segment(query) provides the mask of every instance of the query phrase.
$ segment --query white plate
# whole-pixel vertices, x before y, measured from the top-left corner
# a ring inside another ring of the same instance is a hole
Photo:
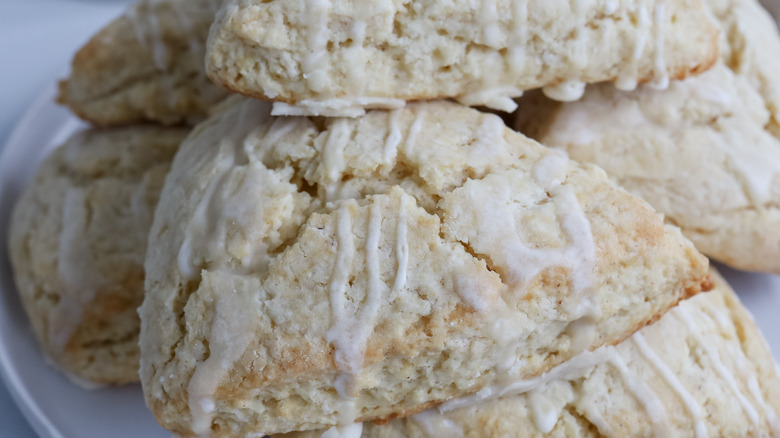
[[[11,208],[23,187],[34,174],[41,161],[51,150],[84,125],[62,108],[53,103],[53,88],[42,95],[18,125],[0,157],[0,261],[0,370],[13,396],[27,418],[42,437],[63,438],[97,437],[128,438],[169,438],[170,434],[160,428],[145,407],[139,385],[88,391],[77,387],[45,363],[14,290],[6,248],[8,225]],[[780,352],[780,318],[776,317],[780,309],[780,276],[746,273],[719,266],[721,271],[737,291],[745,304],[754,314],[757,322],[775,352]]]

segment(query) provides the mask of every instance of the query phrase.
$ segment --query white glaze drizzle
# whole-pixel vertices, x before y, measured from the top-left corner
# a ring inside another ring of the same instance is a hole
[[[604,13],[607,15],[612,15],[617,11],[618,7],[618,2],[613,0],[606,0],[604,4]]]
[[[198,268],[199,264],[193,258],[194,247],[202,248],[208,245],[200,241],[196,242],[197,236],[207,236],[211,234],[213,218],[211,213],[214,209],[215,195],[217,190],[223,183],[226,177],[235,164],[235,154],[228,153],[217,161],[215,171],[194,211],[193,216],[185,231],[185,235],[177,257],[177,262],[180,274],[184,280],[195,280],[200,273]]]
[[[167,49],[161,37],[161,31],[154,7],[158,2],[153,0],[145,0],[132,7],[124,15],[130,19],[139,43],[146,47],[151,49],[155,66],[159,70],[163,70],[167,67],[168,55]],[[146,11],[145,15],[139,16],[137,12],[142,9]]]
[[[347,330],[351,324],[346,314],[346,296],[349,277],[349,269],[352,265],[355,251],[351,227],[351,217],[347,207],[342,207],[338,212],[338,218],[336,234],[338,250],[333,273],[329,285],[329,291],[333,323],[327,335],[327,340],[333,344],[336,350],[336,363],[339,368],[348,371],[358,368],[354,366],[353,354],[344,353],[356,346],[350,344]],[[346,393],[341,396],[346,397]]]
[[[427,410],[409,417],[414,421],[421,426],[427,437],[435,437],[460,438],[464,437],[464,433],[461,427],[453,421],[433,410]]]
[[[599,433],[607,437],[612,437],[617,436],[613,429],[596,408],[591,404],[587,404],[584,409],[584,410],[589,421],[597,427]]]
[[[195,33],[195,29],[192,21],[189,16],[190,6],[187,2],[172,2],[170,6],[176,15],[177,20],[179,23],[181,28],[188,37],[188,44],[190,52],[194,55],[199,55],[203,53],[204,49],[203,44]]]
[[[465,397],[446,401],[437,408],[440,413],[445,413],[456,409],[473,406],[490,400],[523,394],[554,380],[567,380],[574,377],[583,370],[605,362],[610,359],[607,347],[602,347],[592,351],[586,351],[553,368],[549,371],[539,376],[530,379],[513,381],[509,383],[498,384],[485,387],[476,393]]]
[[[662,359],[654,352],[645,339],[641,332],[637,332],[630,338],[643,358],[652,366],[682,401],[685,408],[692,417],[694,424],[694,430],[696,438],[707,438],[708,435],[701,406],[696,401],[694,398],[685,388],[674,373]]]
[[[579,81],[565,81],[555,85],[543,87],[542,91],[546,97],[557,101],[566,102],[571,102],[579,100],[584,95],[586,83]]]
[[[718,133],[722,136],[724,141],[718,141],[712,142],[713,146],[720,148],[730,159],[729,163],[736,168],[743,182],[745,194],[753,202],[759,204],[770,202],[773,198],[773,183],[780,173],[780,160],[776,154],[764,153],[763,148],[751,147],[742,147],[746,140],[743,133],[732,127],[725,125],[719,129]],[[751,123],[745,120],[734,120],[734,123]],[[761,131],[760,136],[766,133]]]
[[[768,422],[773,431],[780,432],[780,424],[778,424],[777,416],[774,410],[765,400],[762,394],[757,378],[756,373],[752,370],[744,351],[733,344],[728,344],[729,350],[728,355],[735,360],[738,370],[743,376],[750,394],[764,412]],[[727,316],[716,306],[710,301],[706,306],[706,311],[701,314],[703,317],[707,317],[716,322],[721,329],[725,331],[733,329],[733,321]]]
[[[495,49],[500,48],[500,43],[501,35],[499,29],[499,23],[496,3],[491,1],[482,1],[479,15],[481,23],[483,43],[489,47]]]
[[[350,129],[348,121],[344,119],[338,119],[333,122],[330,127],[327,140],[323,148],[322,164],[324,169],[324,177],[327,202],[337,199],[342,184],[341,180],[345,165],[344,149],[349,139]]]
[[[221,291],[216,300],[216,310],[208,338],[209,356],[205,361],[197,365],[187,387],[189,408],[192,419],[192,431],[196,434],[204,434],[208,432],[214,417],[215,408],[214,395],[221,382],[244,353],[254,337],[254,323],[256,319],[257,311],[248,300],[240,295],[245,292],[234,290]]]
[[[528,392],[528,399],[530,406],[531,416],[537,429],[541,432],[546,434],[552,431],[560,417],[564,404],[557,406],[552,406],[550,402],[545,396],[545,388],[543,387]]]
[[[644,381],[640,379],[629,369],[615,347],[607,347],[610,365],[618,371],[626,387],[640,404],[648,415],[654,431],[654,435],[659,437],[670,436],[668,421],[665,410],[662,403],[656,394]]]
[[[59,238],[57,260],[57,274],[64,284],[67,293],[60,293],[60,298],[49,314],[48,333],[51,344],[58,350],[64,350],[68,341],[81,321],[84,306],[93,299],[100,282],[97,276],[97,270],[91,267],[94,262],[94,257],[86,235],[86,229],[88,225],[86,192],[80,188],[68,188],[63,199],[62,228]]]
[[[629,91],[636,89],[637,85],[638,68],[637,64],[642,57],[646,44],[646,34],[649,30],[650,21],[648,14],[647,6],[645,1],[640,1],[636,12],[638,25],[636,33],[636,39],[632,58],[630,63],[620,73],[615,83],[615,87],[620,90]]]
[[[496,2],[481,2],[480,10],[476,13],[479,18],[482,31],[481,42],[494,50],[490,63],[499,64],[504,62],[498,50],[504,48],[508,51],[507,62],[511,76],[516,76],[523,67],[526,39],[527,5],[525,1],[511,2],[509,19],[511,28],[508,36],[508,40],[502,43],[501,24]],[[489,108],[506,112],[512,112],[517,109],[517,103],[512,99],[522,96],[523,90],[511,85],[495,85],[507,81],[505,74],[499,69],[486,69],[482,75],[479,86],[465,93],[454,97],[459,103],[469,106],[484,106]]]
[[[664,29],[666,4],[662,1],[655,5],[654,13],[655,41],[654,72],[654,79],[648,85],[652,88],[662,90],[668,88],[669,84],[669,77],[667,72],[664,58],[665,54],[665,34]]]
[[[732,391],[748,417],[753,424],[758,424],[758,413],[745,397],[739,389],[735,378],[728,370],[721,361],[718,353],[707,340],[700,335],[697,327],[692,316],[684,306],[677,306],[672,312],[681,320],[685,323],[694,339],[701,345],[705,352],[712,362],[715,371],[727,384],[730,390]]]
[[[511,43],[508,52],[508,62],[510,73],[517,74],[521,72],[524,67],[525,54],[527,42],[527,34],[526,30],[528,19],[528,1],[513,1],[511,4],[511,23],[512,29],[510,39]]]
[[[213,239],[217,221],[224,216],[224,206],[218,192],[242,158],[246,159],[245,142],[247,135],[255,129],[259,120],[268,115],[266,103],[252,99],[247,99],[232,111],[226,112],[225,117],[229,117],[233,124],[222,120],[223,131],[213,128],[207,135],[204,131],[203,138],[220,142],[214,145],[222,150],[215,164],[214,170],[186,228],[182,243],[177,256],[177,262],[180,274],[185,281],[196,279],[201,272],[197,269],[200,265],[193,257],[193,252],[208,252],[217,242]]]
[[[407,232],[406,203],[407,203],[406,196],[402,195],[400,199],[399,211],[397,219],[396,245],[397,268],[393,288],[394,291],[400,291],[405,286],[407,278],[408,261],[409,253],[409,246]]]
[[[560,235],[569,243],[561,247],[539,247],[529,244],[522,238],[515,214],[509,206],[514,204],[516,184],[528,184],[527,179],[518,177],[511,173],[501,177],[489,174],[489,194],[483,193],[483,182],[466,185],[463,192],[467,199],[463,202],[472,205],[469,210],[473,216],[474,228],[469,231],[469,242],[476,252],[488,251],[494,265],[502,271],[503,281],[512,288],[521,288],[539,274],[548,268],[562,266],[568,268],[572,294],[561,306],[574,320],[599,311],[586,291],[591,285],[592,273],[595,266],[595,247],[589,221],[570,185],[565,183],[567,176],[567,160],[564,154],[551,151],[537,162],[532,175],[539,188],[538,196],[549,194],[560,229]],[[490,306],[482,306],[480,293],[469,293],[468,288],[457,287],[456,291],[466,302],[492,312],[497,324],[511,324],[515,318],[506,313],[499,300]],[[508,359],[514,358],[510,335],[514,329],[497,327],[494,331],[497,343]],[[517,365],[509,363],[499,367],[499,371],[511,370]]]
[[[316,116],[339,117],[348,117],[352,118],[359,117],[365,114],[367,109],[399,109],[404,107],[406,102],[402,99],[374,97],[354,97],[356,98],[344,99],[333,98],[329,99],[305,99],[300,101],[293,105],[282,102],[274,102],[271,114],[275,116]]]
[[[595,246],[589,222],[570,186],[562,184],[566,176],[567,157],[563,154],[552,152],[537,163],[534,170],[534,177],[540,185],[561,198],[564,207],[559,206],[559,211],[562,215],[561,225],[571,241],[571,246],[564,251],[561,258],[562,262],[568,264],[573,271],[573,282],[575,291],[582,291],[590,286],[590,279],[595,263]]]
[[[575,70],[585,70],[590,60],[590,56],[588,32],[590,29],[587,24],[589,13],[589,9],[593,7],[594,0],[574,0],[572,7],[572,15],[577,18],[577,25],[573,30],[576,35],[576,39],[573,50],[574,54],[573,58]]]
[[[328,66],[327,59],[328,26],[330,12],[332,5],[329,0],[306,0],[304,9],[302,9],[304,14],[303,19],[307,23],[306,30],[306,41],[308,48],[308,52],[301,63],[301,69],[303,74],[303,78],[307,81],[310,88],[315,92],[319,92],[324,89],[327,81],[327,70]]]
[[[356,419],[353,393],[355,373],[353,364],[355,352],[348,349],[357,347],[352,341],[349,331],[351,321],[346,314],[346,295],[349,275],[355,252],[351,226],[351,217],[347,207],[342,207],[338,212],[338,218],[336,236],[338,251],[333,273],[329,285],[329,290],[332,318],[331,327],[326,335],[326,340],[335,347],[334,361],[341,373],[337,378],[334,385],[341,399],[337,404],[339,425],[348,425]]]
[[[337,367],[342,373],[337,380],[336,388],[348,408],[346,412],[340,412],[339,420],[340,424],[353,423],[356,417],[354,401],[356,394],[356,378],[360,375],[365,358],[365,351],[368,338],[373,330],[382,300],[382,286],[380,272],[378,249],[381,230],[381,206],[378,198],[374,198],[369,211],[365,248],[368,283],[365,301],[362,305],[358,303],[355,311],[349,311],[346,295],[348,273],[345,268],[351,265],[354,254],[354,245],[352,241],[351,223],[349,212],[343,208],[338,210],[339,214],[337,229],[338,254],[330,287],[330,297],[333,316],[333,322],[325,338],[335,347],[334,359]]]
[[[328,429],[321,434],[321,438],[359,438],[362,436],[363,424],[361,423],[354,423],[344,426],[335,426]]]
[[[363,47],[366,34],[367,19],[370,18],[372,7],[369,2],[358,1],[352,4],[353,10],[351,15],[352,23],[350,27],[350,37],[352,41],[351,45],[344,53],[344,63],[348,64],[347,73],[349,80],[346,86],[348,94],[361,96],[363,94],[366,77],[365,73],[368,60]]]
[[[383,150],[383,160],[386,165],[394,163],[397,153],[397,149],[402,139],[402,135],[399,129],[398,124],[399,111],[390,111],[388,114],[388,120],[387,122],[388,130]]]
[[[263,143],[270,145],[277,144],[284,137],[295,130],[297,128],[301,129],[301,125],[288,118],[282,117],[275,118],[269,127],[268,131],[265,133]]]
[[[454,97],[458,102],[464,105],[471,106],[478,106],[482,105],[494,109],[507,112],[513,112],[517,107],[517,103],[511,98],[522,96],[523,91],[513,86],[491,87],[487,86],[486,87],[476,91]],[[494,81],[485,81],[492,84]]]
[[[417,108],[415,114],[415,118],[408,131],[405,142],[406,156],[410,155],[416,145],[417,138],[421,130],[424,123],[425,117],[425,112],[419,108]]]

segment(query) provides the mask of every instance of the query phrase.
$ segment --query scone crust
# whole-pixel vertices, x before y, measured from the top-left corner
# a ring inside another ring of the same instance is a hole
[[[557,437],[593,437],[606,436],[641,437],[650,435],[692,437],[703,432],[710,436],[733,436],[756,437],[777,435],[780,431],[777,414],[780,410],[780,397],[776,390],[780,382],[777,366],[766,343],[751,316],[728,285],[715,271],[711,272],[715,287],[712,291],[683,302],[653,325],[646,327],[616,347],[598,350],[592,356],[601,355],[601,362],[593,366],[573,367],[572,372],[536,385],[531,391],[441,413],[435,409],[413,417],[395,420],[383,425],[364,423],[361,438],[433,438],[441,436],[462,436],[466,438],[490,436]],[[318,438],[323,430],[279,435],[275,438]]]
[[[755,0],[708,0],[707,5],[721,28],[721,59],[713,69],[701,75],[673,84],[665,91],[642,89],[632,93],[622,93],[601,85],[591,87],[580,102],[561,104],[545,98],[539,93],[530,93],[521,100],[516,123],[518,130],[550,146],[562,148],[574,159],[599,165],[623,187],[648,201],[710,257],[740,269],[780,274],[780,86],[780,62],[774,54],[780,52],[780,36],[773,20]]]
[[[58,102],[67,106],[80,117],[97,126],[126,125],[139,122],[150,121],[168,125],[193,123],[204,119],[209,109],[228,94],[207,79],[203,61],[207,36],[220,0],[171,0],[153,1],[143,0],[102,29],[77,52],[72,61],[70,77],[59,82]]]
[[[46,355],[75,381],[86,385],[119,384],[138,380],[139,349],[137,344],[140,324],[136,309],[142,302],[144,277],[143,260],[153,211],[174,153],[187,131],[182,129],[151,127],[134,127],[108,131],[93,130],[77,134],[47,158],[15,207],[11,221],[9,246],[17,289],[36,335]]]
[[[344,410],[345,391],[355,397],[355,419],[372,420],[408,415],[494,383],[503,362],[527,379],[586,349],[620,341],[681,300],[708,288],[707,262],[675,228],[665,225],[646,203],[615,187],[596,166],[579,166],[506,128],[498,117],[449,102],[416,103],[396,112],[374,111],[359,119],[269,118],[270,104],[232,98],[221,111],[196,129],[177,156],[157,210],[146,261],[146,296],[141,311],[142,380],[147,403],[163,426],[185,436],[210,431],[215,437],[319,428],[336,424]],[[346,371],[353,368],[355,379],[339,385]],[[498,351],[513,351],[502,361]]]
[[[654,81],[663,86],[669,79],[679,79],[707,70],[717,59],[717,29],[710,23],[700,0],[593,2],[579,10],[564,0],[538,2],[429,0],[421,2],[394,0],[364,8],[356,1],[315,2],[295,1],[277,2],[230,0],[223,4],[209,38],[206,63],[208,76],[223,87],[248,96],[304,106],[312,102],[344,101],[356,105],[391,105],[382,99],[418,100],[451,97],[470,105],[483,105],[510,111],[514,108],[509,98],[521,95],[522,91],[541,87],[562,86],[557,92],[565,94],[566,83],[618,81],[624,86]]]

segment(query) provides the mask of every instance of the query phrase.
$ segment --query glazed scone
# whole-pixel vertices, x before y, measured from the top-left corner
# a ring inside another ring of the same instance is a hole
[[[209,109],[228,94],[208,80],[204,67],[205,45],[210,25],[222,0],[142,0],[129,8],[126,13],[105,27],[77,52],[72,62],[70,77],[60,82],[58,101],[66,105],[81,118],[99,126],[128,124],[143,121],[152,121],[169,125],[193,122],[204,119]]]
[[[11,220],[9,249],[18,292],[36,335],[46,355],[78,384],[119,384],[138,380],[139,349],[138,345],[139,320],[136,309],[142,302],[144,274],[143,265],[147,237],[156,203],[172,158],[188,130],[173,128],[146,127],[130,127],[114,130],[93,130],[76,134],[47,158],[15,207]]]
[[[517,106],[510,98],[520,96],[524,90],[546,87],[547,94],[561,100],[577,100],[586,82],[614,81],[620,88],[634,88],[637,83],[652,82],[663,88],[670,79],[679,79],[708,69],[717,59],[717,31],[706,15],[700,0],[639,0],[576,2],[565,0],[533,1],[483,0],[472,2],[449,0],[392,0],[363,3],[353,0],[303,1],[226,0],[208,37],[206,71],[215,82],[238,93],[278,102],[273,114],[361,115],[365,108],[397,108],[406,101],[452,97],[468,105],[481,105],[510,112]]]
[[[559,366],[543,376],[524,382],[515,388],[505,387],[506,394],[496,399],[497,391],[477,404],[475,400],[456,400],[447,405],[383,425],[369,423],[353,426],[355,438],[524,437],[737,437],[763,437],[780,435],[780,426],[777,415],[780,410],[780,375],[767,345],[750,315],[724,280],[713,272],[715,290],[685,301],[652,325],[644,328],[615,347],[602,347],[593,352],[585,353]],[[288,433],[283,438],[320,438],[320,432]]]
[[[674,83],[665,91],[645,89],[626,94],[602,85],[590,87],[581,101],[567,104],[556,103],[535,92],[521,99],[516,123],[519,130],[547,145],[564,149],[575,160],[594,163],[605,169],[621,186],[648,201],[672,223],[679,226],[701,251],[713,258],[741,269],[780,273],[780,57],[780,39],[774,22],[755,0],[708,0],[707,4],[722,27],[721,60],[716,67],[700,76]]]
[[[372,111],[360,118],[269,117],[270,103],[238,98],[194,130],[176,157],[155,214],[146,261],[146,296],[141,309],[141,373],[147,404],[163,426],[183,436],[206,434],[221,437],[277,433],[409,415],[496,384],[535,376],[583,351],[618,342],[684,299],[709,286],[707,262],[674,227],[666,226],[649,205],[611,184],[599,168],[576,164],[505,127],[500,118],[449,102],[414,103],[394,112]]]

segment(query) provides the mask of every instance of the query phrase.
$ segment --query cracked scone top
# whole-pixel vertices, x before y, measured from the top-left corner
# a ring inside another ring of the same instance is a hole
[[[644,328],[615,347],[604,347],[579,355],[539,377],[505,389],[498,399],[495,392],[480,400],[457,399],[440,407],[382,425],[368,423],[352,426],[354,438],[385,438],[580,437],[763,437],[780,435],[780,394],[776,389],[780,384],[780,373],[765,341],[750,315],[724,280],[713,271],[714,290],[681,303],[652,325]],[[319,438],[323,431],[284,434],[275,438]]]
[[[218,84],[245,95],[276,101],[275,114],[358,115],[366,108],[398,108],[404,101],[452,97],[467,105],[480,105],[511,112],[516,106],[511,98],[521,95],[524,90],[545,87],[548,95],[561,100],[577,100],[584,89],[584,83],[611,81],[624,90],[634,88],[637,83],[652,82],[664,88],[670,79],[678,79],[708,69],[717,57],[717,31],[706,15],[700,0],[599,0],[590,2],[562,0],[532,1],[482,0],[474,2],[447,0],[361,2],[352,0],[291,1],[226,0],[209,35],[206,63],[208,75]]]
[[[206,76],[204,67],[205,45],[210,26],[222,0],[142,0],[128,8],[126,13],[113,21],[96,34],[73,58],[70,76],[60,83],[58,101],[66,105],[80,117],[97,125],[121,125],[143,121],[152,121],[167,124],[190,123],[204,119],[208,109],[226,97],[227,93],[216,86]]]
[[[721,28],[721,59],[713,69],[699,76],[673,83],[666,91],[643,89],[624,94],[600,85],[589,88],[580,102],[561,104],[546,99],[537,93],[523,97],[517,119],[517,129],[549,146],[562,148],[574,159],[599,165],[623,187],[648,201],[689,238],[707,255],[741,269],[780,273],[780,57],[780,37],[774,22],[755,0],[707,0],[707,5]]]
[[[646,203],[615,187],[596,166],[582,167],[506,128],[500,118],[448,102],[413,103],[398,111],[372,111],[358,119],[271,117],[269,103],[236,97],[194,131],[177,156],[158,204],[146,260],[146,297],[141,309],[141,376],[147,403],[163,426],[182,435],[234,436],[303,430],[413,414],[451,398],[464,396],[489,386],[537,375],[585,350],[616,343],[659,316],[676,303],[708,287],[707,262],[675,228],[666,225]]]
[[[78,384],[119,384],[138,380],[139,349],[137,336],[141,325],[136,311],[143,298],[144,277],[143,262],[154,208],[174,154],[187,133],[186,129],[138,126],[112,130],[93,130],[76,134],[47,158],[16,205],[11,219],[9,246],[16,286],[35,333],[45,353]]]

